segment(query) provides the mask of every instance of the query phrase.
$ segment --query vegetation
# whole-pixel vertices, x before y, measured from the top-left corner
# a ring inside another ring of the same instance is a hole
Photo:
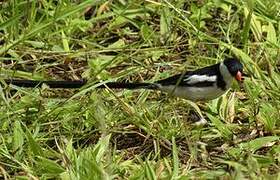
[[[82,1],[74,0],[39,0],[5,0],[0,2],[0,82],[0,177],[6,179],[202,179],[280,179],[280,172],[280,109],[280,23],[280,0],[194,0],[190,1],[180,0],[173,1],[163,0],[86,0]],[[161,93],[142,90],[133,91],[125,90],[96,89],[96,83],[100,84],[111,81],[145,81],[150,82],[170,76],[186,69],[191,70],[218,62],[229,56],[238,57],[243,63],[248,76],[240,89],[236,83],[226,95],[215,100],[198,104],[203,114],[209,122],[205,127],[195,127],[192,122],[196,119],[195,112],[200,111],[194,103],[181,99],[173,98]],[[41,88],[21,88],[3,83],[4,78],[70,80],[86,78],[89,83],[79,90],[52,90],[45,86]]]

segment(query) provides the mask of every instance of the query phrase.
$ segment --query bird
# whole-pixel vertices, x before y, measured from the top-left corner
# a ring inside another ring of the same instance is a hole
[[[205,67],[192,71],[186,71],[180,74],[175,75],[162,80],[157,81],[153,83],[142,83],[110,82],[102,85],[98,88],[105,88],[106,86],[113,89],[141,89],[158,90],[172,95],[173,96],[182,98],[193,101],[206,101],[210,100],[215,99],[227,92],[231,86],[233,80],[236,79],[240,84],[243,79],[243,67],[242,63],[238,60],[233,58],[228,58],[223,61],[213,65]]]
[[[186,71],[158,81],[150,83],[146,82],[109,82],[101,85],[96,88],[126,89],[139,89],[158,90],[172,95],[173,96],[182,98],[196,102],[197,101],[206,101],[215,99],[219,97],[225,93],[229,90],[234,79],[238,81],[238,82],[242,82],[243,78],[243,65],[238,59],[234,58],[226,58],[226,59],[218,63],[198,69],[191,71]],[[22,87],[38,87],[44,84],[48,85],[51,88],[79,88],[85,85],[87,82],[86,80],[70,81],[57,81],[53,80],[47,81],[29,80],[9,79],[5,79],[6,84],[11,84]]]
[[[219,97],[225,93],[229,90],[234,79],[241,83],[243,80],[243,65],[238,59],[234,58],[226,58],[226,59],[218,63],[198,69],[191,71],[186,71],[158,81],[152,83],[146,82],[108,82],[103,84],[101,83],[97,88],[125,89],[129,89],[131,90],[138,89],[157,90],[168,93],[173,96],[183,98],[194,102],[199,101],[206,101],[215,99]],[[21,87],[39,87],[43,84],[47,85],[51,88],[79,88],[87,84],[87,80],[66,81],[44,80],[46,81],[32,80],[8,79],[3,80],[8,84],[12,84]],[[207,121],[200,112],[198,112],[199,120],[195,122],[195,126],[202,126],[208,123]]]

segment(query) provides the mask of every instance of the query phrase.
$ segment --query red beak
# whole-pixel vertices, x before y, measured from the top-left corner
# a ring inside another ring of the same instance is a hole
[[[240,82],[242,81],[242,74],[239,70],[235,76],[235,79]]]

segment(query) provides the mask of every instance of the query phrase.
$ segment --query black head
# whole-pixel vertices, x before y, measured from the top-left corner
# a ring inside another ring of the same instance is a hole
[[[243,70],[243,66],[240,62],[239,60],[232,58],[228,58],[223,61],[224,64],[227,68],[230,73],[237,81],[241,81],[242,79]]]

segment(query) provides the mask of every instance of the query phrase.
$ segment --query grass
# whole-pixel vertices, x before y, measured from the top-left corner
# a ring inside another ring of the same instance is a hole
[[[276,0],[269,1],[253,0],[241,1],[237,0],[179,1],[130,0],[96,1],[89,0],[83,1],[24,1],[14,0],[0,2],[0,68],[1,81],[5,78],[44,79],[64,80],[85,78],[89,81],[88,85],[78,90],[52,90],[47,87],[40,89],[27,89],[1,84],[0,95],[0,177],[6,179],[280,179],[280,145],[279,141],[280,91],[279,59],[280,35],[279,27],[280,13],[280,3]],[[141,90],[134,91],[124,90],[96,90],[96,83],[112,81],[153,81],[167,77],[186,69],[191,70],[215,63],[228,56],[238,57],[243,63],[248,76],[242,88],[234,84],[231,91],[218,99],[198,105],[210,124],[202,127],[193,126],[195,105],[189,101],[170,97],[164,94]]]

